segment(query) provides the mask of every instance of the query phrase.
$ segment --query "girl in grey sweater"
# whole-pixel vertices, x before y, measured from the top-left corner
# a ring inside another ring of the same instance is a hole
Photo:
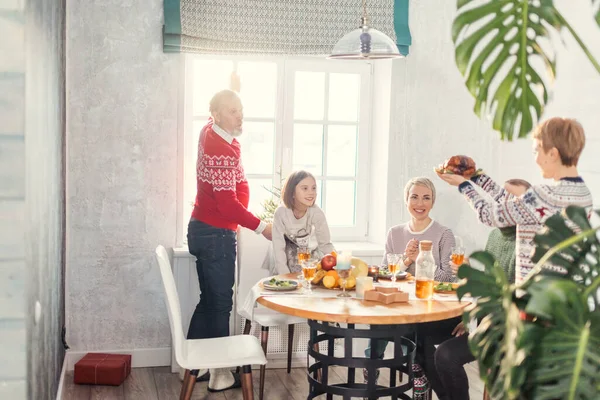
[[[282,200],[284,205],[278,208],[274,215],[273,224],[272,241],[275,263],[275,270],[279,274],[302,271],[297,262],[297,255],[298,247],[308,247],[314,257],[319,257],[334,251],[330,236],[330,232],[324,212],[315,203],[317,192],[316,180],[313,175],[303,170],[292,172],[287,179],[282,192]]]

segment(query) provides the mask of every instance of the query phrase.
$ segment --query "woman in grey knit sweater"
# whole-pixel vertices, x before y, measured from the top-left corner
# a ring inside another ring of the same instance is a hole
[[[383,263],[387,264],[386,257],[388,253],[405,254],[404,263],[410,273],[414,275],[415,271],[415,261],[419,253],[418,243],[422,240],[431,240],[433,244],[432,251],[437,267],[435,273],[435,279],[440,281],[451,282],[455,280],[455,276],[449,264],[452,248],[455,244],[454,236],[451,230],[432,219],[429,214],[435,203],[436,195],[435,187],[429,179],[422,177],[410,179],[404,190],[404,196],[406,207],[412,218],[408,222],[391,228],[388,233]],[[429,381],[438,379],[433,362],[434,345],[448,339],[453,329],[461,318],[455,319],[428,324],[422,324],[418,326],[419,338],[417,353],[417,360],[424,368]],[[374,350],[378,358],[382,358],[388,342],[380,340]],[[397,327],[407,335],[415,330],[414,326],[401,325]],[[371,348],[370,343],[365,352],[366,357],[370,357]],[[366,371],[363,372],[366,380]],[[372,326],[373,330],[378,326]]]
[[[432,252],[436,263],[435,280],[445,282],[453,282],[456,278],[450,266],[450,261],[452,249],[455,245],[455,240],[452,231],[431,218],[429,214],[435,203],[436,193],[434,185],[429,179],[422,177],[410,179],[405,187],[404,196],[406,207],[412,218],[408,222],[392,227],[388,232],[384,256],[382,264],[387,265],[387,253],[405,254],[404,263],[409,273],[415,275],[415,261],[419,253],[418,243],[422,240],[429,240],[433,242]]]

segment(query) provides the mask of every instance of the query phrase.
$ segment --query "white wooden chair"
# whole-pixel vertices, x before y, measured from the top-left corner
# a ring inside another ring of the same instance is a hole
[[[263,261],[272,247],[271,243],[259,237],[255,233],[242,229],[238,236],[237,291],[237,304],[244,304],[251,286],[257,281],[265,278],[268,271],[261,268]],[[266,357],[268,349],[269,328],[278,327],[284,328],[287,324],[288,330],[287,357],[287,372],[290,373],[295,324],[306,323],[306,319],[284,314],[259,306],[251,315],[237,306],[236,310],[238,315],[246,320],[243,330],[243,334],[249,334],[253,323],[261,326],[260,340]],[[265,367],[263,364],[260,369],[260,376],[259,399],[263,400],[265,379]],[[244,250],[251,248],[252,252]]]
[[[191,398],[199,369],[216,368],[227,368],[242,366],[241,378],[243,399],[250,400],[254,398],[253,393],[251,369],[251,365],[259,365],[264,366],[267,362],[264,352],[257,338],[249,335],[243,335],[206,339],[186,339],[183,333],[180,303],[176,288],[168,255],[166,249],[159,245],[156,249],[156,256],[160,269],[165,295],[176,361],[186,372],[180,395],[180,400],[187,400]]]
[[[265,308],[255,308],[252,318],[252,322],[246,315],[238,311],[238,314],[246,319],[243,333],[247,336],[250,332],[252,323],[253,322],[261,326],[261,339],[260,341],[266,358],[269,332],[269,327],[283,326],[288,325],[287,362],[287,373],[289,374],[291,370],[291,362],[294,333],[295,324],[302,323],[306,323],[306,319],[284,314]],[[261,365],[260,372],[259,400],[263,400],[265,379],[265,365]]]

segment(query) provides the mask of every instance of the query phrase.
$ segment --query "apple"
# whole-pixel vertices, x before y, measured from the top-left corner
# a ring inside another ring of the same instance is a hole
[[[336,267],[337,262],[336,258],[332,255],[330,254],[326,254],[321,260],[321,265],[323,270],[327,271],[332,270],[335,265]]]

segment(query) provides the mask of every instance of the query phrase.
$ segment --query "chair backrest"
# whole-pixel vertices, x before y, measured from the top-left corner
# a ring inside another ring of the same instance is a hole
[[[165,302],[167,307],[172,337],[176,360],[181,364],[183,357],[183,349],[185,338],[183,332],[181,311],[179,299],[174,279],[168,254],[165,248],[160,244],[155,251],[160,271],[165,292]]]

